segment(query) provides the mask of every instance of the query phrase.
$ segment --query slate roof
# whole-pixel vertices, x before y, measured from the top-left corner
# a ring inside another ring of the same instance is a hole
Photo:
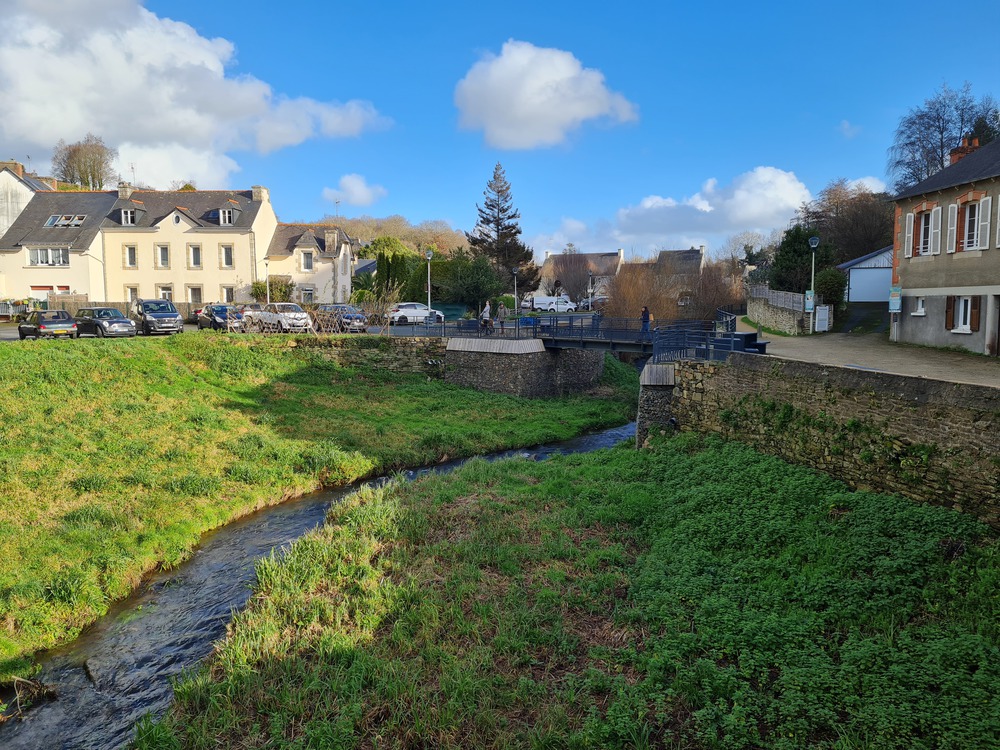
[[[951,165],[922,181],[900,192],[893,200],[899,200],[993,178],[1000,177],[1000,138],[980,147],[956,163]]]
[[[354,243],[344,232],[337,227],[328,225],[287,224],[279,223],[273,236],[267,251],[269,257],[292,255],[296,247],[303,248],[316,248],[321,255],[331,255],[337,253],[337,247],[326,248],[326,231],[338,231],[343,241]]]
[[[657,265],[669,265],[674,274],[683,274],[700,275],[704,260],[704,248],[692,248],[684,250],[663,250],[659,252],[656,261]]]
[[[541,276],[545,278],[555,278],[558,274],[558,269],[562,259],[571,257],[582,258],[586,261],[588,271],[595,277],[611,277],[616,275],[619,261],[619,253],[615,251],[604,253],[577,253],[570,255],[560,253],[549,255],[542,264]]]
[[[118,192],[113,193],[115,201],[103,227],[133,226],[146,229],[155,226],[173,211],[178,210],[197,225],[204,228],[220,227],[219,210],[226,208],[234,209],[232,225],[223,225],[224,229],[251,229],[261,204],[252,200],[252,191],[232,191],[210,190],[186,191],[153,191],[136,189],[127,199],[118,199]],[[136,209],[135,225],[125,225],[121,223],[121,209]]]
[[[16,249],[27,245],[38,246],[85,248],[89,246],[98,233],[103,222],[117,199],[117,192],[37,192],[0,240],[0,250]],[[86,217],[80,227],[44,227],[47,220],[54,215],[82,215]]]

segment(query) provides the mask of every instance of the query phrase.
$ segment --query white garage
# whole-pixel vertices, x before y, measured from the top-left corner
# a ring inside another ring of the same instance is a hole
[[[848,284],[844,299],[849,302],[884,302],[888,304],[891,285],[893,247],[890,246],[853,260],[838,265],[837,268],[843,271],[848,277]]]

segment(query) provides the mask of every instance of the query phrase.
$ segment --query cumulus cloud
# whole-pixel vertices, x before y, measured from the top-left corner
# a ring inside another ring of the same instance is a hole
[[[850,139],[854,138],[861,132],[862,127],[851,124],[847,119],[842,120],[838,128],[841,133],[845,138]]]
[[[558,252],[569,241],[590,252],[624,248],[629,256],[646,255],[656,249],[678,249],[705,244],[710,250],[721,246],[727,236],[747,229],[765,234],[776,228],[786,226],[802,204],[811,200],[810,192],[794,173],[763,165],[736,177],[729,184],[721,185],[715,178],[706,180],[699,191],[687,197],[677,198],[655,195],[646,196],[635,205],[618,210],[614,221],[600,222],[588,227],[573,219],[564,219],[558,231],[533,237],[532,244],[541,256],[547,248]]]
[[[848,186],[854,188],[863,187],[873,193],[881,193],[887,191],[887,184],[882,180],[872,176],[867,176],[848,181]]]
[[[306,97],[287,97],[273,91],[267,83],[251,76],[226,75],[236,49],[229,40],[203,38],[190,25],[159,17],[142,7],[138,0],[14,0],[0,42],[0,96],[6,109],[0,121],[0,139],[17,152],[48,152],[60,138],[72,143],[91,131],[135,162],[149,184],[164,186],[172,180],[203,173],[206,187],[222,187],[238,164],[229,154],[243,149],[266,153],[319,137],[349,137],[389,124],[368,101],[324,102]]]
[[[568,135],[587,121],[602,119],[620,123],[637,120],[636,107],[620,94],[607,88],[603,74],[598,70],[586,68],[571,53],[556,49],[538,47],[526,42],[510,40],[504,44],[499,56],[491,54],[476,63],[456,86],[454,100],[460,115],[460,128],[471,130],[482,129],[487,144],[502,149],[529,149],[557,145],[565,141]]]
[[[357,174],[348,174],[341,177],[337,189],[325,187],[322,194],[325,200],[335,203],[339,201],[355,206],[369,206],[387,195],[388,191],[382,185],[368,185],[364,177]]]

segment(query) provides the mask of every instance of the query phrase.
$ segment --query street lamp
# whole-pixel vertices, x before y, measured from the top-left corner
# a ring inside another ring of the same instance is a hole
[[[815,333],[815,308],[816,304],[815,283],[815,267],[816,253],[820,240],[816,235],[809,238],[808,243],[811,249],[812,263],[810,291],[812,295],[812,308],[810,311],[810,334]]]
[[[270,296],[269,273],[269,261],[267,257],[264,258],[265,272],[266,294],[266,303],[269,304],[270,302]]]
[[[514,291],[515,305],[519,314],[520,309],[520,305],[517,294],[517,276],[519,269],[518,267],[513,267],[512,270],[514,285]]]
[[[592,271],[588,271],[588,310],[593,310],[593,278]]]
[[[425,255],[427,262],[427,298],[428,318],[430,314],[431,304],[431,271],[430,264],[433,254],[433,250],[429,249],[425,251]]]

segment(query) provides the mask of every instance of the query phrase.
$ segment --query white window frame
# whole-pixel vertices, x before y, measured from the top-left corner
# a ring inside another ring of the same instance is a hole
[[[220,287],[220,300],[224,303],[231,303],[235,301],[235,286],[224,285]]]
[[[312,272],[315,270],[314,257],[314,253],[310,251],[302,251],[301,256],[302,272]]]
[[[155,253],[157,268],[164,269],[170,269],[170,249],[169,244],[157,244],[155,247]],[[166,262],[163,261],[165,256]]]
[[[965,216],[964,227],[962,227],[962,250],[973,250],[978,249],[979,245],[980,213],[980,203],[977,201],[971,201],[965,204]]]
[[[123,247],[123,269],[138,269],[138,250],[137,245],[131,244],[125,244]]]
[[[189,268],[194,269],[201,269],[203,266],[203,257],[202,246],[199,244],[196,243],[188,245],[188,256]]]
[[[125,288],[125,295],[126,301],[130,304],[139,298],[139,287],[135,285],[126,285]]]
[[[232,226],[234,222],[234,210],[230,208],[224,208],[219,210],[219,220],[220,226]]]
[[[122,225],[129,226],[134,226],[135,224],[136,213],[135,209],[122,209],[121,212]]]
[[[221,244],[219,250],[219,260],[220,268],[227,269],[234,268],[235,262],[235,252],[233,244]],[[228,251],[229,257],[227,262],[226,256]]]
[[[192,304],[204,304],[204,297],[202,285],[189,285],[186,290],[187,294],[187,301]],[[197,295],[198,299],[193,298]]]
[[[972,300],[971,296],[955,296],[954,319],[954,327],[951,332],[962,333],[971,333],[971,320]]]
[[[315,289],[311,287],[304,287],[300,289],[301,293],[301,302],[305,304],[312,304],[315,300]]]
[[[911,312],[911,316],[926,316],[925,297],[920,296],[915,298],[915,308],[913,312]]]
[[[163,285],[157,285],[156,290],[157,298],[162,300],[173,301],[173,284],[165,284]]]
[[[70,265],[69,254],[69,248],[28,248],[28,265],[34,267],[49,267],[53,266],[66,267]]]

